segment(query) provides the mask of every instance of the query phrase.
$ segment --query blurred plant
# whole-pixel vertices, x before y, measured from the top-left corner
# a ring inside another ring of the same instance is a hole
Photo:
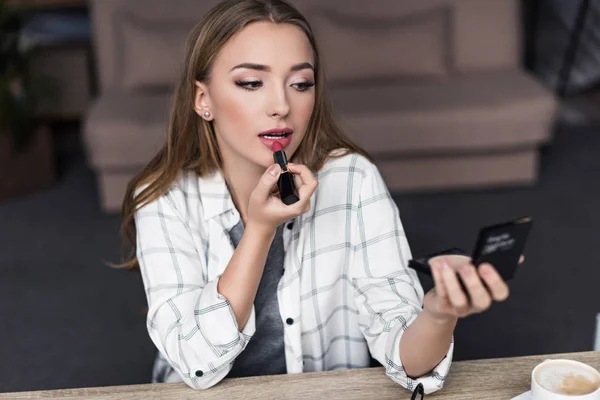
[[[30,78],[28,65],[29,57],[29,51],[25,51],[19,47],[19,35],[23,25],[23,14],[18,8],[7,6],[5,0],[0,0],[0,135],[5,134],[12,135],[12,142],[16,149],[20,149],[27,144],[35,129],[34,113],[35,109],[35,91]]]

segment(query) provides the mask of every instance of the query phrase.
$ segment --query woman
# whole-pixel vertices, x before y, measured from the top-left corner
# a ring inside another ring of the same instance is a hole
[[[371,356],[385,366],[388,377],[410,390],[421,381],[427,394],[441,388],[449,369],[453,349],[452,336],[458,318],[487,309],[493,300],[506,300],[509,289],[490,264],[476,269],[468,262],[458,267],[472,301],[460,287],[454,269],[445,262],[433,266],[435,288],[425,295],[415,272],[406,266],[411,254],[396,207],[378,171],[363,150],[344,135],[335,122],[325,93],[325,84],[317,47],[309,24],[295,8],[282,0],[226,0],[211,10],[190,34],[184,70],[176,90],[165,147],[130,184],[123,208],[123,231],[134,247],[128,267],[141,269],[149,307],[147,330],[159,351],[154,381],[184,381],[195,389],[207,389],[227,377],[368,367]],[[276,140],[284,146],[298,191],[299,202],[285,206],[278,196],[276,183],[282,169],[273,162],[272,146]]]

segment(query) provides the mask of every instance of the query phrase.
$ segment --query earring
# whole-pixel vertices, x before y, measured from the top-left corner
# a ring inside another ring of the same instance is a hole
[[[211,115],[209,111],[205,111],[203,114],[205,118],[209,118],[210,116]]]

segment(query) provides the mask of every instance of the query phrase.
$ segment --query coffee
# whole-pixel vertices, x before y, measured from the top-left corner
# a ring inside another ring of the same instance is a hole
[[[559,363],[550,363],[543,365],[536,371],[535,380],[545,389],[554,393],[568,395],[583,395],[592,393],[600,388],[600,379],[595,371],[576,364],[557,362]]]

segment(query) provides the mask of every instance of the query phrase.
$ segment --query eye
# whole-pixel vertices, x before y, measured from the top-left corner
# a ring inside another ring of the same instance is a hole
[[[236,85],[246,90],[252,91],[257,89],[262,86],[262,81],[258,80],[254,81],[235,81]]]
[[[314,81],[308,81],[306,82],[301,82],[293,84],[291,86],[298,90],[302,92],[307,90],[316,85]]]

